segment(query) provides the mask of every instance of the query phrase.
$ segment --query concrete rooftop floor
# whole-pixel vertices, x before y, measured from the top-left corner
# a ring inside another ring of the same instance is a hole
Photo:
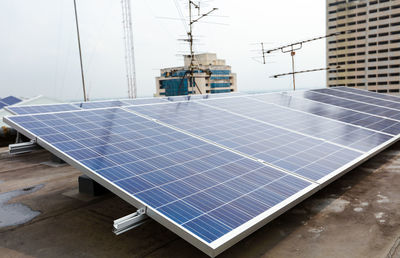
[[[24,224],[0,228],[0,257],[192,257],[206,257],[203,253],[155,221],[151,221],[120,236],[116,236],[111,232],[113,220],[131,213],[136,209],[114,195],[110,194],[95,198],[79,193],[77,179],[81,173],[68,165],[55,167],[48,163],[51,155],[45,151],[10,157],[4,147],[0,152],[0,196],[16,193],[23,194],[10,199],[2,208],[24,205],[41,214]],[[220,255],[220,257],[400,257],[399,243],[400,227],[400,143],[393,146],[344,176],[254,233]],[[10,220],[1,211],[0,222]]]

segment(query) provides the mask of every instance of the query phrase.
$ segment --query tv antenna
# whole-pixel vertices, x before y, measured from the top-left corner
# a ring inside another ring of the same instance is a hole
[[[307,73],[311,72],[322,71],[327,70],[325,71],[334,70],[341,68],[341,66],[337,66],[336,68],[328,67],[324,68],[320,68],[307,70],[292,72],[279,74],[273,75],[272,74],[271,78],[278,78],[284,76],[298,74]]]
[[[189,87],[193,93],[192,89],[195,85],[200,94],[202,94],[202,93],[195,80],[194,76],[194,72],[197,67],[198,69],[198,65],[195,65],[195,57],[193,47],[194,40],[193,35],[193,25],[203,18],[210,15],[210,14],[215,11],[219,9],[217,8],[213,8],[207,12],[203,14],[201,14],[201,5],[199,1],[197,4],[194,1],[190,0],[188,1],[189,17],[189,29],[187,32],[188,39],[183,40],[188,42],[189,44],[190,53],[189,57],[190,59],[190,63],[188,71],[183,75],[182,82],[185,76],[187,76],[189,80]],[[193,9],[196,10],[197,8],[197,16],[196,18],[193,14]]]
[[[295,62],[294,58],[297,51],[303,48],[303,44],[322,39],[341,34],[343,34],[343,32],[339,32],[337,33],[330,34],[323,36],[314,38],[302,41],[296,42],[291,44],[278,47],[273,49],[265,50],[263,41],[261,43],[262,55],[263,59],[263,63],[266,64],[266,55],[277,51],[281,51],[283,53],[290,53],[291,57],[292,65],[292,71],[291,73],[275,75],[274,78],[277,78],[284,75],[292,75],[293,84],[293,88],[294,92],[296,89],[295,78],[295,74],[299,73],[310,72],[318,71],[323,70],[329,70],[329,68],[316,69],[298,72],[295,72]]]

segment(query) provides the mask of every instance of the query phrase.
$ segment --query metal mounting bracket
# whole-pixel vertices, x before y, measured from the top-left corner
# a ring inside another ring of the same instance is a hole
[[[41,148],[38,144],[37,146],[36,140],[31,140],[30,142],[26,142],[11,144],[9,146],[9,153],[12,154],[20,154],[30,152]]]
[[[147,221],[149,217],[146,214],[146,209],[145,207],[137,210],[137,212],[131,214],[116,220],[114,220],[113,229],[113,233],[117,235],[124,233],[129,230],[137,227],[143,224]]]

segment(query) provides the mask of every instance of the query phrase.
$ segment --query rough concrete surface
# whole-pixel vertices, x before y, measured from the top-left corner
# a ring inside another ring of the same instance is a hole
[[[155,221],[151,221],[120,236],[116,236],[111,232],[113,220],[134,212],[136,209],[112,194],[94,198],[78,193],[78,177],[82,173],[69,166],[47,166],[51,154],[43,151],[11,157],[0,149],[0,190],[1,194],[42,185],[41,189],[13,197],[7,204],[21,204],[41,214],[24,224],[0,228],[0,257],[192,257],[205,257],[204,254]],[[400,215],[400,144],[397,144],[344,176],[254,233],[220,255],[220,257],[399,257]]]

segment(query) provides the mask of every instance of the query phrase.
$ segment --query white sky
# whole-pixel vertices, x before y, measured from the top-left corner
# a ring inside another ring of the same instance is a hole
[[[220,8],[214,15],[227,16],[204,18],[206,22],[224,23],[229,25],[196,24],[194,34],[200,36],[199,45],[195,48],[199,52],[214,52],[232,66],[232,70],[238,74],[238,91],[258,91],[287,90],[292,88],[291,78],[271,79],[272,74],[291,72],[290,54],[278,54],[269,57],[268,64],[264,65],[255,61],[251,57],[259,55],[255,50],[260,50],[260,46],[254,44],[262,41],[271,43],[265,46],[271,48],[296,41],[325,35],[325,0],[283,0],[279,1],[263,0],[231,1],[227,0],[204,1],[203,13],[214,7]],[[63,100],[82,100],[79,60],[76,38],[72,0],[1,0],[0,8],[0,97],[11,95],[28,97],[40,94]],[[127,97],[127,90],[122,32],[121,4],[119,0],[77,0],[83,50],[83,58],[89,95],[90,99]],[[187,47],[176,39],[186,37],[182,21],[156,18],[158,17],[180,18],[173,0],[131,0],[133,21],[138,95],[143,97],[152,95],[155,91],[155,78],[159,73],[160,68],[182,65],[183,61],[179,54],[187,51]],[[296,54],[296,70],[301,70],[325,67],[325,39],[307,44]],[[325,87],[325,72],[316,72],[296,76],[297,88]],[[186,1],[178,0],[182,12],[187,15]]]

